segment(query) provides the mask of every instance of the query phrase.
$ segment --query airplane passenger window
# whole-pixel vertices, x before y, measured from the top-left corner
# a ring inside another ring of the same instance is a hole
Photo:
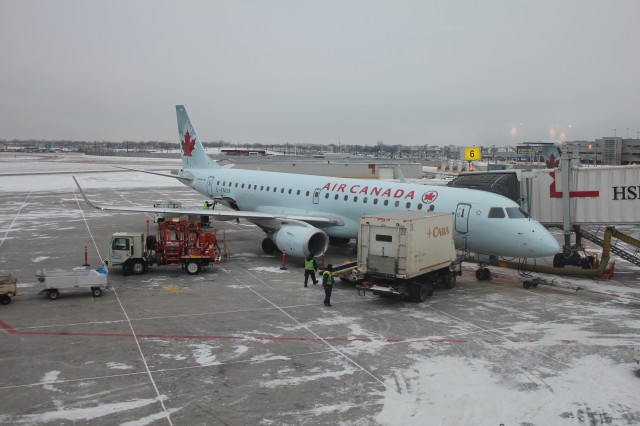
[[[335,194],[335,200],[338,200],[339,196],[338,194]]]
[[[325,195],[325,199],[328,199],[329,198],[329,194],[327,192]]]
[[[309,196],[310,194],[310,192],[308,191],[306,191],[306,196]]]
[[[435,207],[434,205],[431,205],[428,210],[429,211],[434,211]]]
[[[354,197],[353,201],[356,202],[357,202],[358,198],[359,197],[355,196]]]
[[[373,204],[378,204],[378,199],[376,199],[378,198],[374,199]]]
[[[411,208],[411,203],[409,202],[406,203],[406,208],[409,209]]]
[[[222,186],[225,186],[226,185],[226,181],[223,181]]]
[[[295,195],[300,195],[300,192],[302,191],[298,190],[297,189],[297,194]]]
[[[292,189],[289,189],[288,192],[288,194],[292,194]]]
[[[281,193],[284,193],[285,189],[283,187],[281,190]],[[290,191],[290,190],[289,189],[289,191]]]
[[[344,197],[344,201],[347,201],[348,199],[348,195],[345,195]]]
[[[401,203],[399,201],[395,201],[394,205],[395,207],[399,207],[399,203]]]
[[[274,187],[273,192],[277,192],[277,187]]]
[[[253,189],[256,190],[257,188],[257,184],[256,186],[255,184]]]
[[[364,197],[363,199],[363,203],[367,203],[368,199],[368,197]]]
[[[490,218],[504,218],[505,216],[504,210],[502,208],[498,207],[491,207],[488,216]]]
[[[270,188],[268,185],[266,188],[267,193],[269,190],[270,192]]]
[[[216,186],[219,186],[220,185],[220,181],[218,180],[216,184]]]
[[[384,200],[384,204],[383,202],[384,206],[386,206],[388,205],[388,200]]]
[[[506,210],[508,217],[512,219],[528,218],[530,216],[524,211],[518,207],[507,207]]]
[[[264,188],[264,186],[261,185],[260,188],[261,192]]]
[[[235,183],[235,187],[237,188],[238,187],[238,183]]]
[[[241,186],[242,190],[245,186],[245,185],[244,182]]]
[[[423,205],[420,203],[417,205],[417,209],[419,210],[422,210]]]

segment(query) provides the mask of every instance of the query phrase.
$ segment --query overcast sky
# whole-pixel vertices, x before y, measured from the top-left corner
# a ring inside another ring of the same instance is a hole
[[[138,140],[178,141],[174,104],[185,104],[202,140],[223,140],[236,143],[393,144],[422,145],[505,145],[546,139],[591,140],[605,136],[636,137],[640,129],[640,2],[636,0],[434,1],[114,1],[20,1],[0,0],[0,139]]]

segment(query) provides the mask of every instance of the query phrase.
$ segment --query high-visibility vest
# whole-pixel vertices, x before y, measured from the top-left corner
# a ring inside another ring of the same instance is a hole
[[[305,267],[305,270],[314,270],[314,261],[312,258],[311,260],[305,259],[304,263]]]
[[[334,284],[332,272],[325,270],[323,273],[323,283],[324,281],[324,276],[327,275],[326,285],[332,286]]]

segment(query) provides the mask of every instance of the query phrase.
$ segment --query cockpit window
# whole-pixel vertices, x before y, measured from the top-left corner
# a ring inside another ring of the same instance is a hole
[[[488,216],[490,218],[504,218],[505,216],[505,214],[503,208],[499,207],[491,207]]]
[[[528,218],[530,216],[524,211],[518,207],[507,207],[506,210],[508,217],[512,219]]]

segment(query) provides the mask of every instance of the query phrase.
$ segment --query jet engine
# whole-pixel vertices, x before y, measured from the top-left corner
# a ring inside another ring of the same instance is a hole
[[[322,254],[327,250],[329,242],[329,236],[322,231],[314,227],[294,226],[284,226],[275,233],[272,238],[279,250],[296,257],[306,257],[310,254],[314,256],[318,256]]]

